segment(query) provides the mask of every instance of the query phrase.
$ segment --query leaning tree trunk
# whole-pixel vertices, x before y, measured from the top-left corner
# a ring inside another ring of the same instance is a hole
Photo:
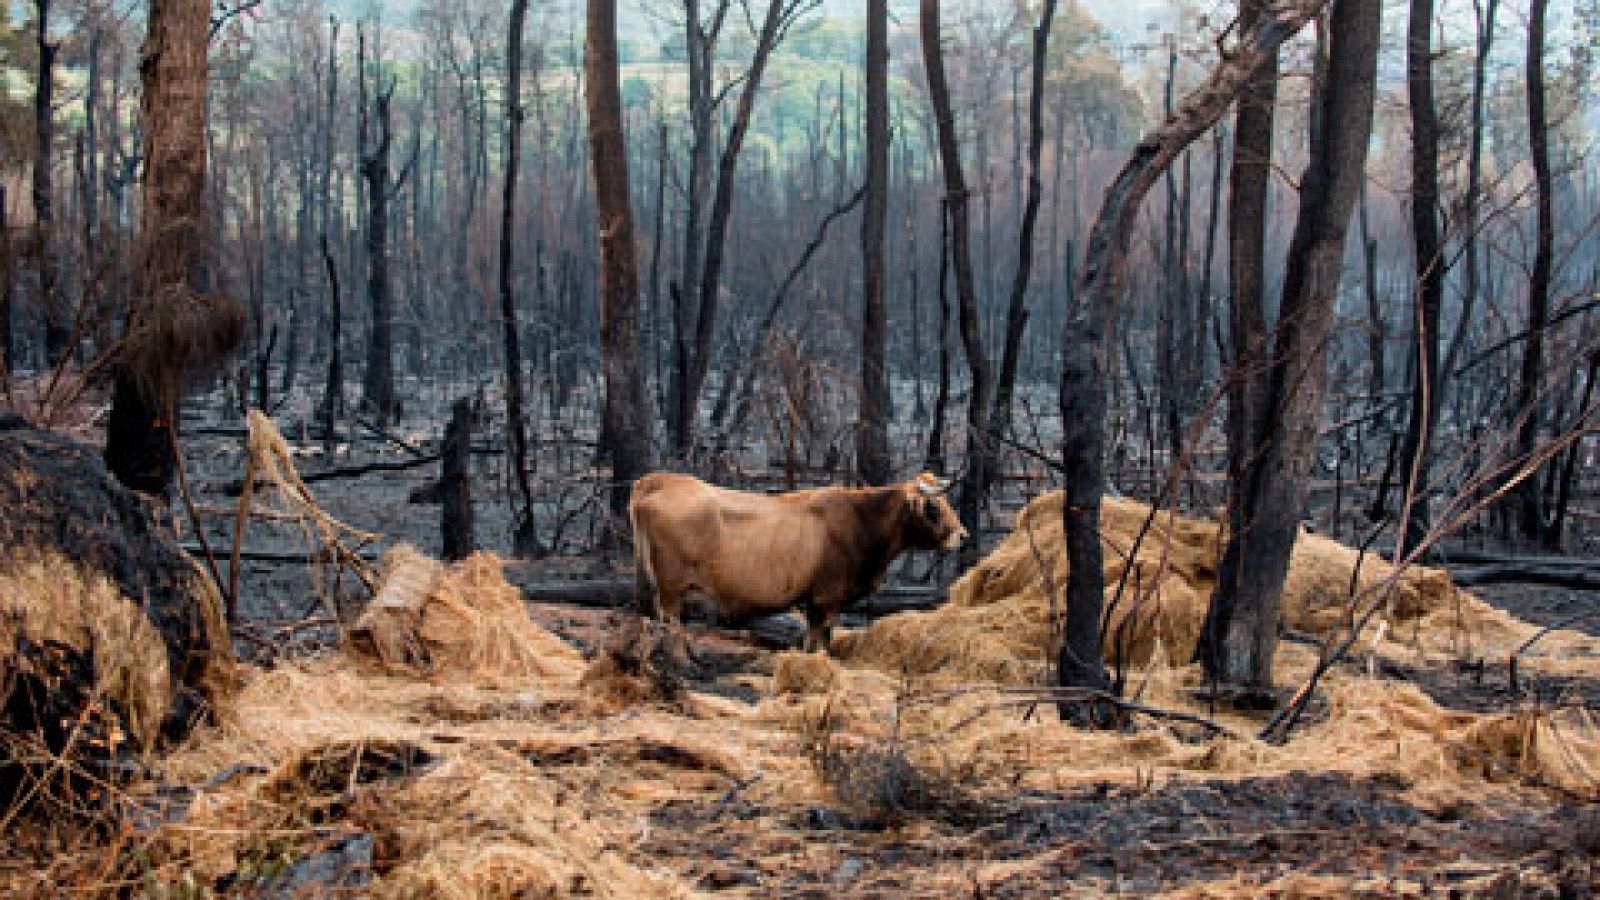
[[[520,340],[520,326],[514,290],[514,232],[516,220],[516,199],[521,149],[521,134],[524,112],[521,101],[522,51],[528,0],[513,0],[507,37],[505,163],[499,257],[499,289],[506,402],[506,431],[510,466],[517,493],[512,535],[514,552],[520,556],[534,555],[539,549],[534,529],[532,489],[529,480],[529,459]]]
[[[1416,273],[1416,294],[1413,305],[1413,377],[1410,412],[1401,459],[1405,467],[1403,505],[1405,511],[1398,557],[1404,558],[1421,543],[1430,527],[1428,495],[1430,445],[1441,405],[1440,341],[1439,328],[1445,269],[1438,213],[1439,195],[1439,124],[1433,97],[1431,41],[1434,7],[1433,0],[1411,0],[1407,42],[1407,78],[1412,140],[1412,172],[1411,211]]]
[[[638,275],[618,67],[615,0],[588,0],[585,66],[589,136],[600,246],[600,315],[602,366],[605,389],[603,417],[612,469],[610,508],[619,521],[626,515],[629,491],[649,465],[649,419],[640,354],[638,311]]]
[[[1301,181],[1299,213],[1290,246],[1273,343],[1265,365],[1243,373],[1262,402],[1243,444],[1230,446],[1230,468],[1241,473],[1242,485],[1234,490],[1240,509],[1223,556],[1222,570],[1208,617],[1210,630],[1202,660],[1210,677],[1229,686],[1241,702],[1256,703],[1270,699],[1283,583],[1304,510],[1327,374],[1326,355],[1344,252],[1345,236],[1362,180],[1371,129],[1380,20],[1380,0],[1335,0],[1330,17],[1327,75],[1315,112],[1321,122]]]
[[[1532,460],[1541,424],[1539,386],[1544,374],[1544,331],[1547,323],[1553,248],[1553,203],[1544,84],[1544,47],[1546,0],[1530,0],[1526,74],[1529,144],[1534,176],[1537,217],[1535,255],[1528,286],[1528,328],[1518,380],[1514,415],[1520,418],[1516,442],[1519,460]],[[1515,490],[1518,528],[1526,541],[1545,541],[1543,503],[1536,472],[1528,471]]]
[[[886,485],[893,476],[889,444],[889,426],[892,416],[892,399],[886,371],[887,315],[885,304],[885,231],[887,211],[889,168],[888,87],[888,0],[867,0],[865,144],[866,156],[865,201],[861,234],[863,262],[863,296],[861,342],[861,380],[856,441],[857,471],[864,484]]]
[[[140,68],[143,81],[141,108],[144,125],[142,208],[131,308],[115,371],[105,450],[106,466],[126,487],[165,498],[175,472],[176,394],[186,379],[229,358],[243,336],[244,314],[233,300],[200,293],[211,245],[206,199],[207,46],[210,6],[205,0],[151,0]]]
[[[970,376],[970,394],[967,415],[967,460],[958,495],[957,513],[974,535],[979,534],[992,449],[987,439],[990,374],[974,284],[970,245],[969,194],[962,167],[950,91],[944,66],[939,0],[921,0],[920,33],[945,187],[946,210],[950,220],[950,248],[957,293],[959,325]],[[964,568],[976,562],[981,551],[980,541],[975,538],[962,547],[959,564]]]
[[[1323,6],[1326,0],[1305,0],[1262,15],[1253,27],[1246,29],[1239,45],[1164,123],[1142,138],[1107,190],[1090,233],[1078,289],[1079,304],[1064,328],[1060,405],[1063,420],[1076,424],[1064,434],[1062,452],[1066,481],[1063,514],[1069,569],[1066,593],[1066,622],[1059,654],[1058,677],[1063,686],[1105,689],[1109,683],[1102,663],[1100,622],[1103,604],[1104,576],[1100,536],[1100,506],[1105,487],[1106,368],[1112,342],[1117,297],[1140,204],[1150,188],[1182,150],[1214,125],[1224,114],[1250,77]],[[1082,718],[1082,710],[1071,697],[1058,704],[1064,717]],[[1093,708],[1088,718],[1103,721],[1103,709]]]

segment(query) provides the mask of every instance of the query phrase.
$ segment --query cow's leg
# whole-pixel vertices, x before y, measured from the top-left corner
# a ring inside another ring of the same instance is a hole
[[[808,602],[805,607],[808,630],[802,647],[803,653],[821,652],[828,656],[832,629],[837,614],[823,605],[813,602]]]

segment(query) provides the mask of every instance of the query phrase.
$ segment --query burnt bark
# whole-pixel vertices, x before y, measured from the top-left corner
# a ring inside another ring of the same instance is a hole
[[[1043,97],[1046,83],[1049,37],[1057,5],[1056,0],[1045,0],[1032,39],[1032,71],[1030,85],[1027,156],[1027,183],[1018,246],[1018,261],[1012,284],[1007,308],[1005,336],[989,431],[996,441],[1011,428],[1013,398],[1026,325],[1030,315],[1026,302],[1032,270],[1036,230],[1042,191],[1040,172],[1043,137]]]
[[[618,68],[615,0],[588,0],[585,66],[590,154],[595,193],[601,261],[600,280],[600,334],[604,386],[603,431],[607,438],[606,454],[612,463],[610,507],[618,522],[625,521],[628,497],[634,483],[648,468],[650,451],[648,410],[640,355],[638,309],[639,284]]]
[[[1535,451],[1542,420],[1540,413],[1540,386],[1544,373],[1544,343],[1548,312],[1554,237],[1553,191],[1545,94],[1544,47],[1547,0],[1530,0],[1526,76],[1529,145],[1534,176],[1536,216],[1535,254],[1528,284],[1528,332],[1519,369],[1513,415],[1520,419],[1515,443],[1520,460],[1531,460]],[[1516,520],[1522,537],[1528,541],[1547,542],[1543,504],[1536,471],[1529,471],[1515,489]]]
[[[944,182],[944,198],[950,222],[949,246],[955,281],[959,326],[970,378],[970,392],[966,421],[967,458],[957,497],[957,513],[968,528],[977,534],[982,514],[992,451],[988,437],[991,379],[974,282],[970,243],[969,192],[963,171],[949,85],[944,64],[939,0],[920,0],[920,35]],[[958,564],[965,569],[977,561],[982,548],[975,539],[962,546]]]
[[[1063,435],[1062,460],[1066,478],[1063,517],[1069,569],[1066,591],[1066,619],[1057,667],[1061,685],[1105,689],[1108,685],[1101,654],[1100,621],[1104,596],[1104,575],[1100,535],[1100,506],[1106,486],[1104,455],[1106,440],[1106,373],[1114,336],[1115,310],[1128,249],[1142,199],[1179,153],[1223,117],[1235,97],[1268,59],[1323,6],[1324,0],[1305,1],[1263,13],[1243,34],[1239,46],[1181,103],[1173,115],[1139,141],[1132,154],[1107,189],[1089,236],[1078,288],[1078,306],[1065,326],[1060,401],[1062,420],[1076,424]],[[1069,701],[1062,701],[1062,715],[1081,718],[1084,711]],[[1089,719],[1104,722],[1107,710],[1092,707]]]
[[[60,271],[56,245],[53,172],[55,133],[54,107],[55,101],[55,63],[60,49],[58,44],[48,39],[51,0],[35,0],[35,34],[36,74],[33,100],[34,156],[31,184],[34,219],[33,228],[33,256],[38,282],[38,305],[43,317],[47,359],[54,366],[69,353],[73,324],[62,307],[59,286]]]
[[[499,246],[499,295],[506,402],[506,434],[512,478],[516,493],[512,533],[514,551],[518,556],[534,555],[539,549],[534,529],[532,489],[529,480],[529,460],[520,339],[521,329],[514,288],[514,234],[516,223],[516,197],[519,178],[524,112],[521,97],[522,55],[528,0],[512,0],[508,30],[505,94],[506,117],[504,142],[505,164]]]
[[[1412,139],[1411,168],[1411,211],[1416,287],[1412,311],[1412,372],[1411,404],[1401,458],[1404,462],[1403,500],[1410,512],[1405,518],[1399,555],[1407,556],[1422,542],[1431,524],[1428,496],[1430,450],[1440,408],[1440,314],[1446,269],[1439,220],[1439,123],[1433,96],[1431,43],[1434,9],[1433,0],[1410,0],[1407,46],[1407,80]]]
[[[888,200],[889,159],[888,90],[888,0],[868,0],[865,65],[865,147],[866,155],[865,200],[861,230],[863,299],[861,335],[861,378],[856,439],[857,472],[862,482],[869,485],[886,485],[893,476],[888,431],[892,417],[891,394],[886,369],[887,333],[888,324],[885,303],[885,230]]]
[[[470,471],[473,412],[469,398],[458,398],[453,404],[451,418],[445,430],[441,452],[441,475],[439,485],[439,496],[442,504],[441,517],[442,555],[446,561],[464,559],[478,548],[475,537]]]
[[[1270,352],[1242,373],[1260,402],[1241,444],[1229,446],[1241,483],[1233,492],[1238,504],[1202,639],[1202,662],[1210,679],[1228,686],[1245,703],[1270,699],[1283,582],[1303,514],[1327,373],[1326,355],[1347,230],[1362,179],[1372,121],[1380,11],[1379,0],[1334,0],[1330,13],[1327,71],[1314,113],[1320,124],[1300,186],[1300,201]]]
[[[397,419],[393,351],[394,297],[389,265],[389,204],[392,181],[390,162],[392,143],[391,109],[394,83],[383,85],[381,72],[374,90],[370,122],[366,102],[361,103],[359,122],[360,149],[359,170],[366,185],[366,228],[367,284],[370,318],[363,384],[362,407],[368,411],[381,428]],[[366,72],[358,71],[365,95]]]
[[[127,487],[164,498],[174,477],[176,434],[172,412],[184,380],[227,359],[238,345],[244,329],[243,312],[229,299],[201,294],[211,248],[206,203],[207,142],[206,138],[209,4],[201,0],[152,0],[140,67],[143,83],[141,110],[145,124],[141,220],[131,308],[115,371],[104,459],[109,470]]]

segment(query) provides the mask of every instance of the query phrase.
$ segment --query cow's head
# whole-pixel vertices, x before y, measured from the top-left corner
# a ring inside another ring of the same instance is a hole
[[[911,514],[907,526],[908,543],[920,549],[957,549],[968,536],[968,532],[944,495],[951,484],[929,473],[922,473],[904,485],[908,497]]]

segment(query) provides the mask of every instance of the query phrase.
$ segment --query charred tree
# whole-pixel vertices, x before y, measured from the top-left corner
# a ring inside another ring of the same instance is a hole
[[[51,0],[35,0],[35,33],[36,71],[33,112],[35,155],[31,181],[33,214],[33,256],[38,282],[38,305],[43,317],[47,359],[52,366],[62,360],[69,352],[73,324],[62,307],[59,286],[60,273],[56,247],[53,172],[53,158],[55,138],[55,64],[60,48],[48,38]]]
[[[1531,465],[1541,424],[1540,384],[1544,375],[1544,333],[1547,323],[1553,252],[1553,190],[1550,161],[1544,66],[1544,47],[1547,0],[1530,0],[1526,74],[1529,147],[1534,176],[1536,215],[1535,254],[1528,284],[1528,326],[1517,382],[1513,418],[1518,421],[1516,446],[1521,465]],[[1515,490],[1516,519],[1521,536],[1529,542],[1546,542],[1544,509],[1536,471],[1527,471]]]
[[[389,265],[389,202],[392,191],[390,161],[392,146],[391,104],[395,84],[383,85],[381,71],[374,92],[370,114],[365,101],[367,76],[363,65],[358,73],[363,98],[358,113],[359,171],[365,183],[366,221],[367,286],[370,318],[363,384],[362,407],[370,413],[379,427],[387,426],[397,418],[393,354],[394,297]],[[362,33],[357,39],[364,47],[365,37]],[[364,50],[358,55],[364,59]]]
[[[1248,380],[1245,390],[1257,401],[1241,443],[1230,446],[1230,471],[1240,472],[1241,484],[1232,490],[1238,504],[1201,640],[1201,660],[1210,679],[1226,686],[1241,705],[1270,702],[1282,587],[1303,514],[1327,374],[1327,347],[1348,226],[1362,181],[1372,122],[1380,14],[1380,0],[1334,0],[1331,7],[1326,75],[1313,113],[1319,124],[1300,186],[1299,213],[1289,249],[1278,315],[1270,346],[1235,376]]]
[[[732,213],[737,167],[771,53],[800,12],[814,5],[815,0],[769,0],[749,68],[745,73],[736,109],[718,160],[717,175],[701,253],[696,256],[700,263],[698,284],[689,281],[686,286],[694,298],[693,344],[688,346],[688,365],[678,396],[676,451],[687,458],[694,451],[699,400],[713,356],[727,233]],[[707,54],[711,53],[715,33],[703,45]],[[722,2],[718,15],[719,20],[728,5]]]
[[[471,400],[459,397],[452,406],[452,414],[444,435],[441,451],[441,475],[439,485],[439,495],[442,507],[441,516],[442,556],[445,560],[461,560],[477,550],[474,528],[470,467],[473,414]]]
[[[1040,172],[1043,137],[1043,98],[1046,82],[1049,36],[1057,4],[1055,0],[1044,0],[1038,25],[1033,29],[1027,156],[1028,163],[1026,193],[1018,245],[1018,262],[1011,288],[1007,311],[1005,337],[989,430],[994,440],[1010,429],[1013,398],[1026,325],[1029,317],[1026,301],[1032,269],[1035,235],[1042,191]]]
[[[529,460],[520,339],[520,324],[514,288],[514,236],[524,113],[521,97],[522,56],[528,0],[512,0],[507,38],[505,98],[506,117],[504,143],[505,165],[499,246],[499,293],[506,403],[506,438],[513,484],[517,492],[512,535],[514,552],[521,557],[535,555],[539,549],[534,527],[532,490],[529,480]]]
[[[1459,314],[1442,370],[1446,373],[1453,373],[1470,332],[1480,281],[1480,269],[1478,261],[1478,212],[1482,198],[1482,162],[1485,125],[1484,108],[1488,62],[1493,46],[1493,35],[1499,0],[1473,1],[1477,30],[1470,109],[1470,129],[1466,191],[1461,202],[1462,265],[1464,269],[1464,283]]]
[[[610,507],[618,522],[625,520],[631,485],[648,469],[650,449],[648,405],[645,392],[639,341],[639,283],[618,67],[615,0],[588,0],[585,67],[590,155],[595,192],[600,248],[600,334],[604,387],[603,430],[609,446],[604,448],[612,464]]]
[[[333,168],[338,76],[337,54],[339,25],[337,18],[330,16],[326,63],[327,67],[327,88],[321,128],[322,150],[319,175],[320,209],[319,244],[328,284],[327,328],[328,332],[328,355],[323,397],[318,410],[323,433],[324,448],[331,454],[336,438],[336,426],[345,409],[342,356],[342,309],[338,268],[330,244]]]
[[[887,335],[887,313],[885,305],[885,230],[888,200],[889,161],[888,88],[888,0],[868,0],[865,65],[865,149],[866,153],[865,200],[861,231],[863,266],[863,297],[861,339],[861,379],[856,440],[857,471],[861,481],[869,485],[884,485],[891,481],[893,466],[889,448],[889,424],[892,419],[892,399],[886,369]]]
[[[1440,318],[1445,272],[1439,217],[1439,123],[1434,101],[1432,78],[1431,31],[1434,14],[1433,0],[1410,0],[1406,64],[1412,143],[1411,211],[1416,287],[1412,312],[1412,373],[1411,404],[1401,458],[1404,464],[1404,503],[1409,512],[1404,519],[1399,555],[1403,559],[1422,542],[1430,527],[1428,491],[1431,445],[1440,407]]]
[[[681,281],[670,286],[673,303],[673,377],[669,427],[675,452],[681,457],[689,455],[694,439],[696,400],[691,397],[690,385],[696,363],[691,337],[699,329],[690,300],[701,282],[705,234],[704,214],[711,173],[715,103],[712,81],[715,47],[732,0],[714,0],[716,6],[708,24],[701,14],[700,0],[684,0],[689,112],[691,135],[682,258]]]
[[[1100,622],[1104,598],[1104,575],[1100,531],[1100,506],[1105,487],[1106,379],[1117,300],[1129,245],[1141,202],[1179,153],[1220,119],[1250,78],[1321,8],[1325,0],[1306,0],[1261,14],[1243,33],[1239,44],[1167,120],[1140,140],[1130,157],[1108,187],[1091,230],[1076,294],[1078,299],[1064,330],[1060,406],[1063,421],[1075,423],[1063,436],[1062,459],[1066,480],[1063,516],[1069,570],[1066,591],[1066,619],[1058,663],[1058,679],[1063,686],[1104,690],[1109,684],[1102,659]],[[1058,704],[1064,717],[1104,722],[1110,713],[1101,705],[1092,705],[1087,712],[1070,696]]]
[[[204,0],[151,0],[141,62],[144,135],[141,221],[131,307],[115,370],[105,449],[106,467],[128,488],[165,498],[174,476],[176,438],[175,403],[185,380],[226,361],[238,346],[245,328],[243,310],[231,299],[202,292],[212,243],[206,205],[208,46],[210,4]]]
[[[950,246],[956,289],[960,330],[971,382],[966,424],[967,460],[957,499],[957,513],[974,535],[979,533],[992,452],[988,437],[991,378],[976,295],[970,247],[969,192],[963,171],[951,96],[944,64],[939,0],[920,0],[920,36],[944,181],[946,210],[950,220]],[[960,564],[964,569],[976,562],[982,549],[977,539],[965,543],[960,552]]]

